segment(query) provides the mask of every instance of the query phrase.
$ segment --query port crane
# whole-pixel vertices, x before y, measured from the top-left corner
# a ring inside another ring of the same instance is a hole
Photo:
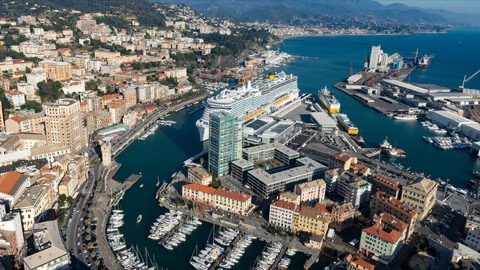
[[[467,75],[465,75],[461,86],[460,85],[460,89],[464,89],[464,87],[465,83],[469,82],[472,79],[477,75],[480,73],[480,70],[479,70],[474,73],[474,74],[467,78]]]

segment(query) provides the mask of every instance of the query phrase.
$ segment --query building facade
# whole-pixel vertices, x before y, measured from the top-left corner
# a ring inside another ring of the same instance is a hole
[[[422,220],[427,216],[435,204],[436,199],[436,195],[438,183],[426,178],[418,179],[417,182],[410,185],[404,186],[402,189],[401,201],[406,204],[415,208],[416,208],[419,214],[419,219]]]
[[[210,115],[209,131],[210,133],[210,142],[208,154],[208,160],[209,158],[208,167],[209,171],[218,177],[223,175],[229,172],[230,162],[240,159],[242,154],[242,120],[235,117],[224,112],[215,112]]]
[[[73,153],[80,151],[87,144],[83,118],[80,107],[80,102],[73,99],[61,99],[54,103],[48,103],[43,105],[46,115],[45,125],[46,129],[47,141],[50,144],[61,144],[69,147]]]

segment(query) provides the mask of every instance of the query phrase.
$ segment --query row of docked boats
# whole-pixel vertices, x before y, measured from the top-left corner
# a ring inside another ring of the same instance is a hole
[[[125,270],[154,270],[156,267],[149,267],[148,264],[142,261],[141,257],[136,254],[132,248],[128,249],[125,242],[123,238],[123,234],[120,233],[119,228],[124,224],[123,220],[124,216],[123,210],[112,210],[112,213],[109,219],[109,225],[107,228],[107,234],[106,234],[108,242],[113,252],[120,263]]]
[[[173,250],[174,248],[175,247],[182,243],[186,241],[186,236],[190,235],[193,231],[197,229],[198,226],[202,224],[202,223],[198,218],[194,217],[193,218],[187,221],[179,227],[178,231],[171,236],[166,239],[162,244],[163,247],[169,250]]]
[[[430,143],[439,148],[443,150],[456,149],[464,149],[472,147],[472,143],[468,138],[464,137],[460,137],[456,132],[452,137],[441,137],[443,136],[430,137],[424,136],[423,138],[426,142]]]
[[[241,238],[232,248],[229,253],[225,256],[219,265],[221,269],[229,269],[237,263],[243,255],[247,247],[250,246],[255,238],[254,236],[246,235],[245,235],[241,237]]]
[[[153,240],[158,240],[162,239],[179,225],[180,222],[183,218],[183,213],[179,211],[172,210],[162,215],[160,215],[152,225],[150,231],[150,235],[147,237]]]
[[[197,254],[192,256],[190,260],[190,263],[195,269],[200,270],[206,270],[210,269],[211,265],[216,261],[225,250],[223,247],[214,243],[214,244],[207,243],[205,248],[202,250]]]
[[[276,242],[274,242],[267,245],[266,249],[262,252],[261,257],[257,264],[255,268],[257,270],[269,270],[275,262],[275,261],[279,255],[283,247],[283,244]]]
[[[439,128],[438,125],[429,121],[423,121],[425,122],[421,122],[421,125],[429,130],[434,132],[438,134],[447,134],[447,130]]]
[[[153,135],[158,128],[160,126],[157,124],[153,124],[155,125],[151,125],[153,126],[147,130],[143,135],[138,138],[140,140],[145,140],[151,135]]]

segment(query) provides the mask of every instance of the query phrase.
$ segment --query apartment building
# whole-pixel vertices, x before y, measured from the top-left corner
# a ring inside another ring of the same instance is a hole
[[[50,200],[50,196],[48,188],[43,186],[35,185],[26,189],[20,198],[18,202],[14,205],[14,209],[18,210],[20,212],[24,231],[31,231],[35,222],[35,218],[37,217],[52,206],[49,204]]]
[[[320,180],[315,180],[295,185],[294,190],[295,193],[300,196],[300,199],[302,203],[317,203],[322,201],[325,199],[326,185],[325,181],[322,179],[318,179]]]
[[[252,207],[251,196],[249,195],[222,189],[217,189],[210,187],[201,185],[196,183],[188,184],[182,187],[182,198],[186,199],[211,206],[215,209],[232,213],[243,215],[248,215],[248,213]]]
[[[419,213],[419,219],[422,220],[427,216],[435,204],[436,199],[436,195],[438,183],[426,178],[418,179],[415,183],[405,186],[402,189],[401,201],[406,204],[415,208],[416,208]]]
[[[45,123],[47,139],[47,142],[51,144],[59,144],[68,146],[73,153],[80,151],[87,143],[83,118],[80,107],[80,102],[74,99],[59,99],[57,102],[44,104],[44,110],[46,114]]]
[[[377,191],[374,195],[370,203],[371,211],[371,215],[380,214],[383,212],[390,214],[394,216],[408,225],[407,232],[407,239],[413,232],[416,224],[418,220],[418,212],[413,206],[405,204],[399,200],[392,196],[386,193],[381,191]]]
[[[39,67],[40,67],[46,71],[47,77],[49,79],[56,81],[63,81],[68,80],[72,78],[71,64],[69,63],[61,62],[57,62],[48,60],[44,60],[44,61],[39,62]]]
[[[270,204],[269,213],[269,223],[277,227],[287,230],[291,231],[293,229],[292,225],[294,224],[295,220],[298,216],[298,210],[299,206],[291,202],[286,201],[281,199],[276,199]]]

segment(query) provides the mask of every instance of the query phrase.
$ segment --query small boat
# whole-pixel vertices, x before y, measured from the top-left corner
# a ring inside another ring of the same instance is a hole
[[[480,171],[473,171],[472,173],[475,177],[480,178]]]
[[[157,175],[157,181],[156,185],[157,187],[161,184],[160,183]]]
[[[140,223],[143,217],[141,214],[137,216],[137,223]]]
[[[142,184],[141,183],[140,188],[143,188],[144,186],[144,184]]]

